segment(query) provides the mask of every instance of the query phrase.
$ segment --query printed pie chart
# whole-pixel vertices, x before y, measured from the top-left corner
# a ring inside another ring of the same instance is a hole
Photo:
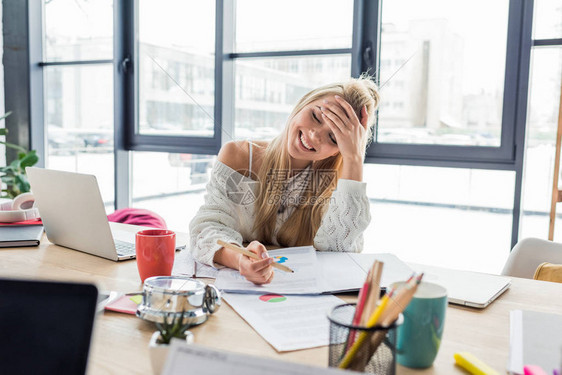
[[[284,300],[288,299],[284,296],[276,294],[266,294],[261,296],[260,295],[259,299],[264,302],[271,302],[273,303],[286,301]]]

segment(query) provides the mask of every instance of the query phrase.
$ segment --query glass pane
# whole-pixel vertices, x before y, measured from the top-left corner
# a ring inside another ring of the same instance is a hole
[[[236,29],[235,52],[242,52],[290,50],[343,48],[352,48],[353,0],[287,0],[275,2],[259,0],[237,0],[236,5]]]
[[[104,202],[109,210],[113,211],[114,189],[113,119],[113,69],[111,64],[106,65],[50,67],[45,67],[45,105],[46,141],[46,166],[49,168],[96,175]]]
[[[301,97],[309,91],[317,87],[340,80],[344,80],[350,78],[351,55],[332,55],[326,56],[254,59],[243,59],[235,61],[235,133],[233,139],[271,139],[283,129],[287,119],[294,106]]]
[[[214,155],[200,155],[169,153],[132,152],[132,164],[133,168],[132,193],[133,206],[137,208],[149,209],[164,218],[167,224],[168,228],[187,233],[189,223],[204,202],[205,188],[215,159]]]
[[[555,150],[562,70],[562,47],[542,47],[532,49],[532,56],[527,127],[526,133],[527,137],[525,155],[522,213],[520,238],[531,237],[548,238],[550,210],[554,172]],[[558,203],[554,241],[562,242],[562,205]],[[562,181],[559,181],[559,188],[562,188]]]
[[[215,1],[153,0],[144,0],[139,3],[139,70],[138,74],[139,90],[139,133],[150,135],[177,135],[210,137],[214,136],[214,89]]]
[[[113,59],[113,0],[97,0],[93,1],[83,0],[44,0],[45,33],[44,40],[44,53],[47,61],[69,61],[86,60]]]
[[[547,39],[562,38],[562,2],[559,0],[534,0],[534,7],[533,36],[534,39]]]
[[[364,178],[367,183],[367,193],[371,203],[372,220],[365,234],[364,253],[392,252],[404,261],[452,268],[493,273],[500,273],[509,254],[511,242],[512,214],[515,172],[503,171],[366,164]]]
[[[382,20],[380,75],[382,101],[379,113],[378,142],[459,145],[500,146],[508,13],[509,0],[461,2],[442,0],[419,1],[415,0],[383,1]]]

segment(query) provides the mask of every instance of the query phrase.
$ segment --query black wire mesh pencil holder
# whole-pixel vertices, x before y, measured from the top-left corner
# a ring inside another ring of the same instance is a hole
[[[351,360],[348,369],[378,375],[395,375],[396,369],[396,330],[403,320],[402,314],[390,327],[383,327],[377,326],[370,328],[352,325],[356,304],[342,304],[333,308],[328,317],[330,325],[329,367],[338,367],[347,354]],[[350,357],[349,352],[356,344],[358,349],[354,355]],[[356,341],[360,341],[360,346]]]

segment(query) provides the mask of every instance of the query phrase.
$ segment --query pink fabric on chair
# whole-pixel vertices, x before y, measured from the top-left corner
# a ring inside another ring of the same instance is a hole
[[[167,226],[165,220],[157,214],[149,210],[144,209],[128,208],[120,209],[107,216],[109,221],[134,225],[145,226],[161,229],[167,229]]]

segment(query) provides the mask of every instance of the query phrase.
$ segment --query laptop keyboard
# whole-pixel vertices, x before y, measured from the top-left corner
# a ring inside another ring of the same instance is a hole
[[[133,255],[136,253],[135,244],[133,243],[118,240],[114,240],[117,253],[120,256],[124,256]]]

